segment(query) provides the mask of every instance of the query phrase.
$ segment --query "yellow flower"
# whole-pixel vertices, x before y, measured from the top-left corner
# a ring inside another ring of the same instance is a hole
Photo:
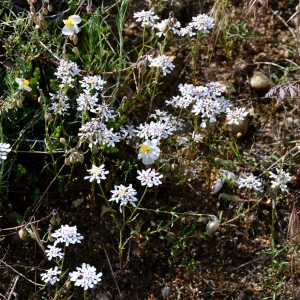
[[[78,24],[82,21],[81,20],[80,16],[76,15],[73,15],[68,18],[68,19],[63,21],[65,25],[62,30],[62,33],[65,35],[71,35],[75,34],[79,32],[79,29],[77,25]]]
[[[25,79],[21,78],[17,78],[15,79],[16,83],[18,83],[20,91],[21,90],[25,90],[29,92],[33,89],[29,86],[29,81]]]

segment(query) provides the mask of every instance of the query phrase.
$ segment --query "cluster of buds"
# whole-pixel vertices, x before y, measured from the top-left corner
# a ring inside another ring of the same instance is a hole
[[[77,151],[74,149],[69,149],[71,150],[66,150],[65,153],[68,156],[65,159],[65,164],[68,165],[78,163],[83,163],[84,161],[84,154],[81,152]]]
[[[52,7],[48,0],[43,0],[42,2],[42,6],[38,12],[36,10],[33,4],[37,2],[37,0],[28,0],[28,3],[30,7],[30,13],[29,24],[31,25],[36,24],[36,28],[39,28],[40,25],[43,29],[47,28],[47,24],[44,18],[45,15],[52,11]]]

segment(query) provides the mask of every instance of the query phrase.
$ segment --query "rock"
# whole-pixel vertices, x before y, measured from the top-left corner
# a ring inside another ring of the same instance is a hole
[[[235,138],[239,138],[243,137],[246,133],[248,129],[248,119],[246,115],[244,118],[244,119],[239,121],[239,124],[235,124],[235,123],[228,124],[229,120],[226,118],[224,126],[225,130],[232,134]]]
[[[269,89],[270,87],[270,80],[266,75],[262,74],[254,74],[250,79],[250,85],[252,89],[259,91],[264,91]]]

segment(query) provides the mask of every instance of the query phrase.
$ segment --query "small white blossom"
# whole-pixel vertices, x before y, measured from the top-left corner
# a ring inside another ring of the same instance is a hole
[[[80,81],[79,82],[81,83],[81,87],[87,90],[95,89],[98,90],[98,91],[103,89],[105,84],[106,84],[106,81],[101,78],[101,76],[97,76],[97,75],[95,76],[86,76]]]
[[[158,185],[162,183],[159,179],[163,177],[163,175],[155,172],[155,169],[151,170],[151,168],[149,168],[149,169],[145,171],[146,170],[139,171],[138,169],[137,173],[140,175],[136,177],[141,181],[141,184],[142,186],[147,185],[148,187],[152,187],[154,185]]]
[[[171,72],[175,67],[174,63],[173,65],[172,63],[168,56],[164,55],[163,55],[152,58],[150,55],[149,57],[150,65],[148,66],[153,67],[157,67],[161,68],[164,77],[167,74],[171,73]]]
[[[62,30],[62,33],[65,35],[71,35],[75,34],[79,32],[79,29],[77,25],[78,24],[82,21],[81,20],[80,16],[76,15],[73,15],[68,18],[69,19],[63,20],[63,21],[65,25]]]
[[[229,108],[228,108],[226,112],[228,121],[228,124],[232,124],[233,123],[237,125],[239,124],[239,122],[243,120],[248,113],[249,112],[245,112],[245,108],[236,108],[234,111]]]
[[[7,158],[7,154],[11,151],[10,144],[6,143],[0,143],[0,159],[5,160]]]
[[[120,212],[122,212],[122,206],[128,204],[128,201],[132,206],[136,207],[135,203],[133,203],[139,200],[134,196],[137,194],[136,190],[132,188],[132,184],[131,184],[127,187],[121,184],[122,185],[116,186],[115,184],[114,188],[115,189],[111,191],[112,195],[112,197],[108,200],[110,201],[114,201],[118,203],[119,203],[120,200]]]
[[[274,179],[275,180],[271,181],[272,185],[271,188],[274,189],[280,188],[282,192],[283,191],[287,191],[287,187],[286,183],[290,182],[292,179],[292,178],[288,172],[285,172],[281,169],[276,168],[277,174],[277,175],[271,172],[270,173],[270,178]]]
[[[143,163],[146,165],[152,164],[154,161],[158,159],[160,153],[160,149],[157,146],[158,140],[154,139],[155,140],[149,140],[145,141],[141,146],[140,144],[140,148],[138,156],[139,160],[141,158]]]
[[[192,36],[196,35],[195,31],[194,33],[193,31],[193,27],[189,25],[187,27],[183,28],[181,28],[180,33],[181,36],[188,35],[191,37]]]
[[[100,183],[101,179],[106,179],[106,177],[105,175],[109,173],[109,171],[105,171],[104,166],[104,164],[103,164],[99,167],[92,165],[92,168],[90,170],[86,170],[90,173],[90,176],[87,176],[83,178],[85,179],[89,179],[90,183],[91,182],[96,179],[97,183]]]
[[[19,88],[19,90],[24,90],[29,92],[33,89],[29,86],[29,81],[25,79],[21,78],[16,78],[15,80],[17,84],[18,82]]]
[[[45,283],[50,282],[51,285],[54,285],[60,279],[56,276],[58,275],[62,272],[60,271],[59,271],[57,266],[53,269],[46,270],[46,273],[42,273],[41,276],[41,278]]]
[[[146,11],[142,10],[141,12],[134,13],[133,17],[137,19],[136,21],[138,22],[142,22],[141,27],[150,26],[152,30],[154,27],[155,20],[159,19],[159,17],[155,15],[154,14],[152,11]]]
[[[49,250],[45,250],[45,251],[47,254],[48,259],[49,261],[54,257],[59,257],[61,259],[64,255],[65,254],[61,252],[62,249],[55,246],[48,245]]]
[[[208,16],[204,14],[199,14],[198,16],[194,17],[192,17],[192,22],[189,23],[189,26],[193,27],[197,30],[201,31],[205,34],[209,33],[210,29],[212,29],[214,25],[213,22],[214,20]]]
[[[84,238],[78,233],[77,232],[77,227],[75,226],[71,227],[67,225],[62,225],[60,229],[56,230],[51,236],[57,239],[56,240],[54,243],[55,247],[58,243],[65,243],[66,247],[67,246],[70,244],[81,243],[81,240]]]
[[[83,263],[81,268],[77,267],[77,271],[71,272],[69,273],[70,279],[71,281],[75,281],[74,285],[76,286],[80,286],[84,288],[85,291],[89,288],[93,288],[95,284],[96,284],[101,281],[102,274],[100,271],[97,275],[96,270],[96,268],[87,264]]]
[[[261,183],[259,179],[255,176],[252,174],[251,174],[248,176],[247,176],[243,174],[243,178],[239,178],[237,182],[239,184],[239,188],[243,188],[244,187],[248,189],[253,189],[259,191],[260,189]]]

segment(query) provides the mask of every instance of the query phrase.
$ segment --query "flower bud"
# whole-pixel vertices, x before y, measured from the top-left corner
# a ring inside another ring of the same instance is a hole
[[[165,34],[167,40],[172,40],[174,36],[172,31],[167,31]]]
[[[73,47],[72,52],[78,56],[79,56],[80,52],[79,54],[79,51],[77,47]]]
[[[92,12],[92,8],[91,5],[87,5],[86,9],[88,14],[90,14]]]
[[[207,226],[207,233],[210,237],[216,230],[217,232],[217,230],[219,226],[219,221],[217,217],[213,216],[213,220],[209,222],[209,224]]]
[[[44,116],[45,120],[49,122],[50,121],[53,119],[51,114],[50,113],[46,113]]]
[[[17,102],[17,106],[20,108],[24,107],[23,106],[22,100],[18,100]]]
[[[25,240],[26,239],[28,234],[27,230],[26,230],[23,228],[21,228],[18,233],[20,238],[20,239]]]
[[[60,138],[60,140],[59,140],[61,144],[66,145],[67,143],[66,139],[64,138]]]
[[[223,181],[221,179],[217,179],[215,183],[212,187],[212,193],[213,195],[218,193],[221,189],[223,186]]]
[[[44,101],[44,97],[43,96],[39,96],[38,99],[38,103],[42,104]]]
[[[73,43],[76,45],[78,41],[78,36],[75,34],[73,34],[72,39]]]

